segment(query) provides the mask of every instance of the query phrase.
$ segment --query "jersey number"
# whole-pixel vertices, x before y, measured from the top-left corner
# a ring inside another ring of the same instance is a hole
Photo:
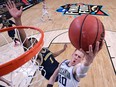
[[[60,83],[64,86],[66,86],[67,79],[64,77],[60,75],[58,77]]]

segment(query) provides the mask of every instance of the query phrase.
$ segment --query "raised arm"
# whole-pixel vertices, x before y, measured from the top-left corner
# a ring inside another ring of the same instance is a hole
[[[67,46],[67,44],[64,44],[64,45],[63,49],[62,49],[58,51],[53,53],[54,57],[56,57],[66,50]]]
[[[96,45],[94,52],[93,49],[92,45],[89,46],[89,50],[90,51],[86,52],[82,50],[81,50],[85,55],[85,59],[84,64],[85,66],[89,66],[93,61],[95,57],[99,50],[99,40],[98,42],[97,40]]]
[[[17,26],[22,25],[21,18],[22,12],[22,8],[23,10],[22,5],[19,10],[17,9],[15,3],[12,1],[8,1],[10,2],[7,2],[6,6],[9,12],[14,19]]]
[[[85,51],[81,50],[85,55],[84,62],[82,62],[80,66],[76,67],[78,66],[75,66],[73,72],[76,73],[76,77],[79,81],[79,79],[85,77],[90,65],[91,65],[95,57],[99,50],[99,42],[97,42],[96,45],[94,52],[92,49],[92,45],[89,46],[89,51],[86,53]]]
[[[9,12],[14,19],[16,24],[16,26],[18,26],[22,25],[21,18],[22,12],[22,8],[23,10],[22,5],[19,10],[17,9],[15,3],[12,1],[8,1],[10,2],[7,2],[6,6]],[[25,31],[21,29],[20,31],[19,29],[19,33],[21,38],[22,43],[25,39],[26,37],[26,35]],[[26,39],[25,43],[23,45],[28,48],[29,46],[29,41]]]

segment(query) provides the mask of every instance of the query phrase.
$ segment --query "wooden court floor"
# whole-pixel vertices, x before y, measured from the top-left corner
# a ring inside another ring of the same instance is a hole
[[[71,55],[74,50],[74,48],[70,43],[67,36],[67,32],[70,24],[74,18],[73,16],[63,15],[62,14],[55,11],[58,8],[62,5],[72,3],[81,3],[97,5],[103,5],[103,11],[107,12],[110,15],[108,16],[95,16],[97,17],[102,21],[105,27],[106,33],[104,44],[104,45],[101,51],[99,52],[90,68],[88,73],[86,77],[82,79],[80,83],[80,87],[116,87],[116,45],[115,47],[116,41],[115,43],[116,39],[116,15],[115,17],[116,11],[116,1],[114,0],[92,0],[46,0],[48,8],[49,13],[52,19],[52,21],[47,20],[43,22],[42,20],[41,22],[42,8],[42,3],[40,3],[30,8],[23,12],[22,19],[23,26],[24,25],[38,27],[44,31],[45,33],[45,42],[44,47],[49,47],[50,50],[54,52],[55,51],[60,49],[63,47],[64,43],[67,43],[68,47],[65,52],[56,58],[59,62],[63,61],[65,59],[70,59],[71,57]],[[46,87],[47,82],[48,81],[44,79],[42,83],[43,84],[39,86],[41,87]],[[30,86],[33,87],[38,87],[38,84],[34,84],[36,85]],[[58,87],[57,83],[55,83],[54,87]]]

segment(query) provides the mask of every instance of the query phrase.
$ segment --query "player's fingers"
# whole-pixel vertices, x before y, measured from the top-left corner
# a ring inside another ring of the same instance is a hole
[[[10,9],[9,2],[7,2],[6,5],[7,9]]]
[[[14,2],[12,0],[11,4],[12,2],[12,7],[15,8],[16,6]]]
[[[89,55],[92,56],[93,56],[93,49],[92,45],[89,45]]]
[[[22,5],[20,8],[20,11],[24,10],[23,9]]]
[[[6,5],[5,5],[8,10],[10,9],[7,3]]]
[[[9,8],[12,8],[12,5],[10,0],[7,2]]]
[[[7,4],[9,8],[9,9],[13,8],[13,5],[11,1],[9,0],[8,0]]]
[[[10,1],[10,5],[12,9],[14,6],[13,5],[13,1]]]
[[[93,53],[93,49],[92,45],[89,45],[89,53]]]
[[[96,43],[95,49],[94,52],[95,55],[99,50],[99,44],[100,44],[98,40]]]

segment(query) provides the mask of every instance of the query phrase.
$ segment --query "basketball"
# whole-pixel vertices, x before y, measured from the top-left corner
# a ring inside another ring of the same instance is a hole
[[[96,42],[97,41],[101,42],[100,43],[100,50],[103,44],[103,41],[105,36],[105,32],[103,24],[97,17],[91,15],[85,14],[83,15],[82,15],[78,17],[75,18],[70,25],[69,30],[68,32],[70,41],[73,46],[78,49],[82,48],[84,51],[88,51],[89,49],[89,45],[92,45],[94,51],[95,48]]]

